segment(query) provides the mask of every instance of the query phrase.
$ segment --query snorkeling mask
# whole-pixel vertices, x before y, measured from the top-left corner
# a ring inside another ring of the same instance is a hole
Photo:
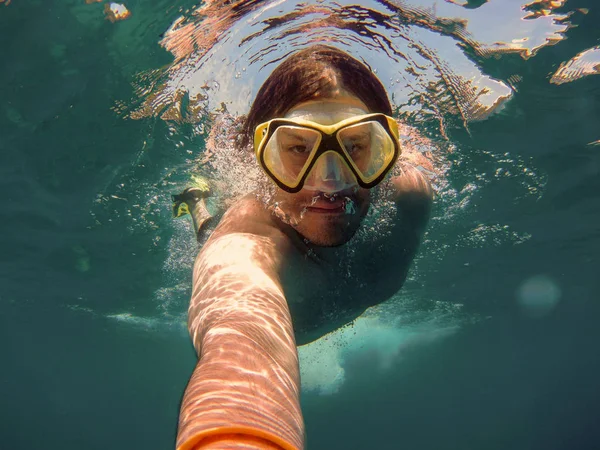
[[[401,151],[400,149],[397,123],[394,119],[381,113],[367,114],[362,109],[353,107],[340,108],[339,104],[331,102],[315,102],[296,110],[284,118],[277,118],[258,125],[255,131],[254,144],[257,159],[261,167],[278,186],[287,192],[295,193],[304,188],[330,194],[358,185],[364,188],[371,188],[381,182],[387,173],[393,166]]]

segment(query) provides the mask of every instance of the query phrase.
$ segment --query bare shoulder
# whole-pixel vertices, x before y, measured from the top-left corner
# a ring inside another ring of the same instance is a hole
[[[209,241],[226,234],[236,233],[268,237],[285,240],[285,234],[277,224],[268,208],[253,194],[248,194],[240,199],[227,210],[213,233]]]
[[[396,176],[392,178],[392,184],[394,188],[394,200],[401,203],[409,201],[420,202],[431,202],[433,198],[433,190],[431,184],[423,172],[417,167],[410,163],[404,162],[400,162],[400,175]]]
[[[271,271],[277,271],[280,266],[293,246],[290,237],[285,233],[274,219],[271,213],[257,197],[250,193],[236,202],[224,214],[216,228],[199,253],[196,264],[208,265],[212,266],[235,265],[245,264],[251,261],[258,267]]]

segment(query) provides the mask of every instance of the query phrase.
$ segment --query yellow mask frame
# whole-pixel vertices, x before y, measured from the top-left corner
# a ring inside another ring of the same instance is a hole
[[[369,189],[379,184],[394,165],[401,152],[397,122],[391,117],[381,113],[374,113],[352,117],[330,125],[324,125],[307,120],[296,118],[277,118],[261,124],[256,127],[254,135],[254,148],[258,163],[271,179],[282,189],[291,193],[295,193],[301,190],[308,175],[320,156],[329,151],[337,153],[355,176],[358,183],[361,187]],[[284,180],[271,170],[265,160],[265,147],[280,126],[289,126],[319,131],[321,137],[307,159],[307,163],[292,182]],[[393,154],[388,163],[383,166],[369,177],[365,176],[354,162],[351,156],[346,150],[340,136],[340,132],[348,127],[368,122],[376,122],[380,124],[392,141],[393,147]]]

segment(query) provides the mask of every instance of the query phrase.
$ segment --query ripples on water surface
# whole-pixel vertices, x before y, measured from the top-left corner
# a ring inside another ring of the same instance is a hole
[[[599,435],[593,424],[598,416],[597,367],[598,234],[600,51],[597,7],[592,1],[454,0],[331,2],[206,2],[128,1],[126,20],[107,22],[104,2],[0,1],[1,61],[0,145],[3,201],[1,322],[9,367],[0,378],[7,404],[2,434],[11,448],[95,446],[163,448],[172,445],[178,401],[195,359],[183,325],[191,286],[190,267],[197,250],[188,222],[170,219],[170,194],[185,187],[193,175],[201,174],[227,189],[217,201],[225,204],[260,185],[262,176],[250,156],[233,152],[230,140],[236,117],[246,112],[258,88],[278,62],[294,50],[319,42],[337,46],[362,60],[378,74],[392,98],[405,142],[431,157],[430,175],[438,193],[432,222],[405,288],[394,298],[333,336],[301,349],[305,411],[310,448],[386,448],[597,448]],[[385,215],[376,211],[367,223],[363,235],[385,231]]]

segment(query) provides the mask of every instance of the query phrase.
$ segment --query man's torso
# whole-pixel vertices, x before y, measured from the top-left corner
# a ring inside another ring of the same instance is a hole
[[[369,307],[380,303],[388,299],[402,287],[419,241],[401,224],[389,219],[389,223],[378,224],[382,229],[370,231],[361,230],[351,241],[341,247],[331,248],[312,248],[290,227],[280,222],[261,202],[254,200],[250,204],[255,220],[273,229],[282,230],[287,240],[284,256],[285,263],[280,269],[280,276],[291,313],[298,345],[310,342],[353,321]],[[399,215],[394,215],[394,220],[399,220]]]
[[[342,246],[333,248],[313,247],[292,227],[284,223],[260,200],[252,194],[241,199],[228,210],[206,245],[212,245],[221,236],[233,233],[243,235],[245,239],[255,239],[259,248],[259,242],[265,238],[272,243],[270,251],[278,253],[271,255],[265,249],[256,253],[254,263],[261,265],[269,261],[277,261],[274,276],[280,280],[289,306],[298,345],[310,342],[353,321],[369,307],[380,303],[390,298],[402,287],[424,231],[429,215],[431,204],[431,190],[426,180],[416,171],[406,173],[395,185],[397,189],[393,201],[382,205],[374,204],[371,208],[380,209],[365,219],[356,235],[347,243]]]

